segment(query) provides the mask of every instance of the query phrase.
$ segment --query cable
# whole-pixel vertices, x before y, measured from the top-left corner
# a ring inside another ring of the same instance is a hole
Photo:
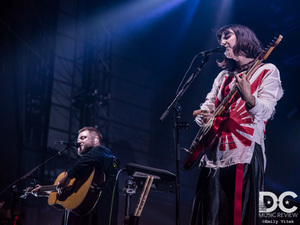
[[[119,176],[120,172],[124,171],[126,169],[124,168],[122,169],[120,169],[117,174],[116,176],[115,183],[113,189],[112,197],[111,202],[110,213],[109,220],[109,224],[107,225],[111,225],[112,214],[113,208],[114,199],[115,191],[118,179],[119,179]]]
[[[178,94],[179,90],[181,87],[185,79],[193,64],[195,60],[198,56],[200,54],[196,54],[198,55],[195,55],[188,68],[183,78],[182,79],[182,80],[179,85],[177,89],[176,94]]]

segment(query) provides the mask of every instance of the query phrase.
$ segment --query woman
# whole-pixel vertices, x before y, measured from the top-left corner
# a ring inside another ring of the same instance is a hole
[[[227,25],[217,31],[217,38],[219,43],[226,48],[224,61],[218,63],[224,70],[219,73],[215,80],[212,88],[199,110],[194,111],[195,120],[200,127],[208,121],[214,111],[221,103],[224,98],[232,89],[235,84],[238,90],[223,112],[218,118],[218,123],[215,119],[214,125],[218,125],[218,129],[207,145],[200,163],[201,170],[193,205],[193,209],[190,224],[195,225],[205,224],[214,225],[246,224],[253,225],[259,224],[258,207],[259,191],[263,189],[263,185],[265,162],[264,132],[267,120],[271,118],[274,113],[277,102],[283,95],[279,72],[275,65],[269,63],[260,65],[254,73],[246,80],[245,72],[254,64],[257,57],[263,53],[262,45],[252,30],[242,25]]]

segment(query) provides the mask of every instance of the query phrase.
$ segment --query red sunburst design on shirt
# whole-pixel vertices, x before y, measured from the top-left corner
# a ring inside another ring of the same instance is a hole
[[[215,121],[214,120],[214,125],[217,125],[219,127],[218,131],[215,136],[213,146],[216,146],[220,137],[221,137],[221,141],[219,151],[226,151],[226,143],[230,150],[237,148],[237,146],[233,138],[233,134],[244,146],[250,146],[252,141],[247,137],[240,133],[241,132],[253,136],[254,129],[244,125],[253,123],[252,119],[250,114],[246,111],[243,100],[238,100],[240,101],[234,103],[231,107],[230,113],[224,116],[217,117]]]
[[[246,136],[253,136],[254,129],[245,125],[254,123],[253,122],[250,114],[246,110],[244,101],[240,99],[239,93],[236,93],[231,100],[221,115],[221,116],[216,117],[213,126],[216,132],[214,137],[212,141],[212,150],[216,148],[220,137],[221,141],[219,150],[225,152],[227,143],[229,150],[232,150],[238,148],[233,138],[233,135],[246,147],[250,146],[252,142],[248,137],[244,136],[244,134],[249,134]],[[251,95],[255,92],[262,80],[269,70],[263,70],[257,77],[251,85]],[[230,77],[226,77],[222,88],[221,88],[223,96],[227,95],[229,91],[228,87],[232,79],[227,82],[226,81]],[[217,97],[215,101],[216,108],[221,102]]]

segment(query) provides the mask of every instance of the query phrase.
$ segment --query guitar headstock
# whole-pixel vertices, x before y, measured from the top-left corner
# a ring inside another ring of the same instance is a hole
[[[26,199],[27,198],[29,194],[34,194],[32,193],[33,187],[28,187],[24,189],[23,190],[23,194],[19,197],[22,199]]]
[[[259,58],[263,59],[261,60],[266,60],[276,46],[279,44],[283,37],[284,36],[280,35],[276,38],[276,36],[270,43],[267,47],[268,48],[265,48],[264,52]]]
[[[23,189],[23,192],[26,193],[31,193],[34,188],[32,187],[25,187],[27,188]]]

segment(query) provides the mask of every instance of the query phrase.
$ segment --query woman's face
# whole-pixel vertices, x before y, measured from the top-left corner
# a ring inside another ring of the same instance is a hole
[[[224,32],[221,37],[220,44],[226,48],[226,49],[225,53],[224,53],[226,57],[232,59],[236,58],[236,57],[233,52],[233,48],[236,44],[237,39],[235,33],[234,34],[233,30],[229,29],[228,32]]]

